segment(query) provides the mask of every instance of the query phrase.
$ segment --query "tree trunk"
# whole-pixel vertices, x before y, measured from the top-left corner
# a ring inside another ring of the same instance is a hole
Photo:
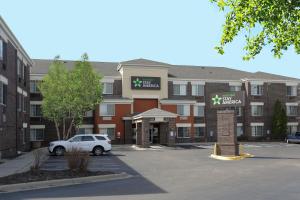
[[[60,133],[59,128],[59,124],[55,119],[54,123],[55,121],[55,125],[57,134],[57,139],[60,140]]]
[[[66,139],[65,136],[65,131],[66,133],[65,128],[65,119],[63,119],[63,138]]]
[[[70,123],[68,130],[67,129],[66,139],[68,139],[72,128],[74,122],[74,118],[73,118]]]

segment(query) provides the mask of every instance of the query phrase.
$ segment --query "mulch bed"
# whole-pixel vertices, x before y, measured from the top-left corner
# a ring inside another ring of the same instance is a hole
[[[0,180],[0,185],[4,185],[22,183],[51,180],[58,179],[66,179],[84,177],[91,176],[104,175],[113,174],[113,172],[103,171],[93,172],[89,171],[82,173],[70,171],[71,170],[53,171],[39,170],[37,171],[30,171],[22,173],[10,175],[11,176],[1,177]]]

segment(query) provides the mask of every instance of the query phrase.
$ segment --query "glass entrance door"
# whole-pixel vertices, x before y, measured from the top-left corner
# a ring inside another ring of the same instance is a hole
[[[150,126],[149,133],[149,142],[152,144],[158,144],[159,142],[159,124],[154,124]]]

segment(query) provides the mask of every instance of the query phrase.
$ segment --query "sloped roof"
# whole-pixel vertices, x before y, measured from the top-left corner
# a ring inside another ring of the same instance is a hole
[[[139,59],[135,59],[127,61],[123,61],[119,63],[122,65],[136,65],[151,66],[170,66],[170,64],[164,63],[163,62],[159,62],[151,60],[140,58]]]
[[[117,70],[118,63],[116,62],[91,62],[91,63],[95,70],[96,71],[100,73],[104,76],[120,76],[120,74]],[[53,61],[54,60],[40,59],[33,59],[34,63],[32,68],[31,71],[32,74],[44,74],[48,73],[49,68]],[[77,61],[63,60],[64,63],[68,70],[72,69],[74,66],[76,62]]]
[[[120,73],[118,71],[118,66],[123,65],[134,65],[142,67],[160,66],[168,68],[168,74],[170,78],[187,79],[213,80],[229,80],[238,81],[242,79],[255,79],[289,81],[295,81],[300,82],[300,79],[278,75],[262,72],[258,72],[254,73],[223,67],[198,66],[180,65],[175,65],[139,58],[141,59],[137,59],[121,62],[91,62],[97,72],[101,73],[104,76],[120,76]],[[52,62],[52,60],[34,59],[34,63],[30,73],[35,74],[45,74],[47,73]],[[65,63],[67,68],[72,69],[76,61],[72,61],[66,60]]]
[[[163,117],[176,118],[178,115],[174,113],[163,110],[156,108],[152,108],[154,109],[151,109],[142,113],[138,114],[134,116],[133,115],[133,119],[144,118]]]

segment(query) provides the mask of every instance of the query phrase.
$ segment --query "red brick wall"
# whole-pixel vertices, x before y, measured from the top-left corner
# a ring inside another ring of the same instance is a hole
[[[99,133],[98,123],[99,124],[116,124],[116,130],[115,128],[116,137],[117,137],[117,133],[120,132],[120,138],[116,138],[117,139],[113,142],[116,143],[124,143],[124,122],[122,118],[125,116],[126,116],[130,115],[131,111],[131,104],[116,104],[115,107],[115,116],[109,117],[112,119],[108,120],[103,120],[103,117],[99,116],[99,107],[98,105],[95,111],[95,132],[98,133]]]
[[[134,107],[133,112],[136,113],[140,113],[148,110],[153,108],[157,108],[158,106],[158,100],[156,99],[134,99]]]

